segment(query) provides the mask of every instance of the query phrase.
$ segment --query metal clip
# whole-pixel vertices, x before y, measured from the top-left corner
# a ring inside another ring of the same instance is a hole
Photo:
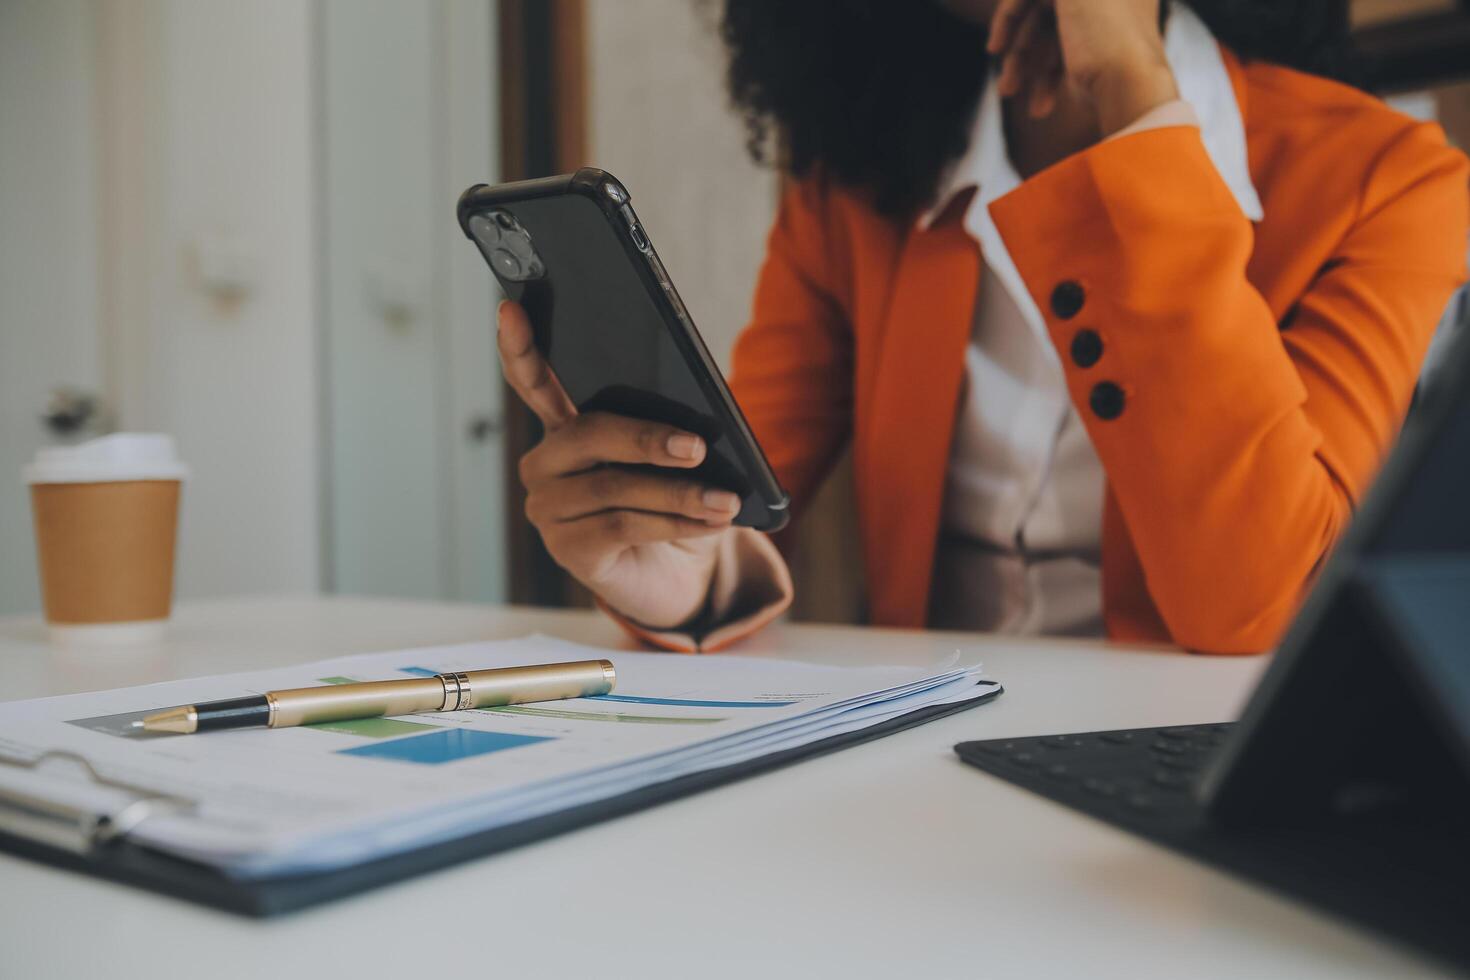
[[[0,831],[83,855],[124,837],[150,816],[163,811],[192,811],[198,807],[196,801],[104,776],[84,757],[68,750],[51,750],[29,760],[0,758],[0,763],[37,772],[49,761],[65,760],[79,765],[93,784],[126,792],[135,797],[112,812],[99,813],[84,807],[47,798],[34,792],[12,787],[0,787]]]

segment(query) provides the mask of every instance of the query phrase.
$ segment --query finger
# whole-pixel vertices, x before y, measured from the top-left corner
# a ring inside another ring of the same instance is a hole
[[[576,409],[546,360],[535,345],[531,325],[523,307],[508,300],[501,303],[498,312],[497,343],[505,378],[515,392],[538,417],[548,430],[560,427],[577,415]]]
[[[1047,60],[1046,50],[1055,46],[1055,24],[1050,8],[1042,3],[1032,8],[1029,14],[1017,29],[1011,46],[1006,53],[1006,62],[1014,66],[1015,79],[1011,95],[1020,95],[1028,92],[1040,74]]]
[[[623,509],[685,517],[713,525],[727,525],[740,510],[741,502],[739,495],[693,481],[611,467],[602,467],[542,483],[527,499],[527,516],[535,526],[574,520],[607,510]]]
[[[991,20],[986,50],[993,55],[999,54],[1010,45],[1011,37],[1020,19],[1036,0],[1001,0]]]
[[[1031,118],[1040,120],[1048,117],[1055,111],[1056,103],[1056,92],[1054,87],[1050,82],[1033,84],[1028,103],[1028,113]]]
[[[591,412],[576,417],[548,436],[521,460],[521,477],[528,487],[548,479],[586,470],[603,463],[648,464],[686,469],[696,466],[705,458],[707,446],[700,437],[670,425],[600,412]]]
[[[1048,43],[1038,53],[1039,67],[1031,84],[1029,112],[1032,117],[1038,119],[1048,117],[1055,111],[1061,86],[1065,83],[1065,72],[1059,43]]]
[[[1028,8],[1019,25],[1015,30],[1010,44],[1005,52],[998,81],[999,91],[1003,97],[1012,97],[1023,91],[1026,85],[1030,67],[1029,61],[1042,20],[1042,9],[1036,5]]]

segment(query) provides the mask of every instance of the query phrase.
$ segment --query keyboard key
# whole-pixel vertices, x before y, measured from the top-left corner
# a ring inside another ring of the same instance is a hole
[[[1128,744],[1134,741],[1135,737],[1135,732],[1131,731],[1113,731],[1103,733],[1098,737],[1102,740],[1114,744]]]
[[[1039,760],[1035,754],[1028,752],[1022,751],[1011,754],[1009,757],[1010,762],[1015,765],[1024,768],[1030,768],[1036,766]]]
[[[1041,738],[1039,743],[1049,748],[1060,749],[1066,749],[1076,747],[1080,741],[1073,736],[1054,735]]]
[[[1192,757],[1165,756],[1156,760],[1158,765],[1169,769],[1196,772],[1200,767],[1200,761]]]
[[[1197,726],[1177,726],[1158,729],[1157,733],[1161,738],[1170,739],[1187,739],[1203,733]]]
[[[1182,790],[1188,787],[1192,781],[1188,776],[1182,773],[1170,771],[1166,769],[1160,769],[1154,773],[1151,780],[1154,785],[1173,790]]]
[[[1146,793],[1132,793],[1127,797],[1125,801],[1128,806],[1133,809],[1143,811],[1150,810],[1155,807],[1155,802],[1154,797]]]
[[[1046,775],[1054,779],[1061,781],[1070,780],[1072,777],[1072,771],[1066,764],[1054,764],[1047,767],[1045,771]]]
[[[1097,795],[1111,798],[1118,794],[1118,787],[1114,782],[1096,777],[1089,777],[1083,781],[1082,787],[1086,790]]]
[[[1181,755],[1191,751],[1191,746],[1187,743],[1176,741],[1159,740],[1150,745],[1150,749],[1156,752],[1171,755]]]

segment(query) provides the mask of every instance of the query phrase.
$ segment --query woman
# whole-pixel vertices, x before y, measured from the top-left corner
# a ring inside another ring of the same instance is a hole
[[[1199,0],[1190,6],[1147,0],[950,0],[946,3],[727,0],[724,23],[733,98],[746,110],[756,142],[773,127],[789,178],[757,289],[752,322],[737,342],[731,387],[798,511],[851,440],[872,621],[891,626],[944,625],[1035,633],[1096,633],[1223,654],[1272,648],[1350,517],[1402,422],[1433,327],[1465,272],[1467,165],[1435,126],[1412,122],[1365,94],[1287,66],[1328,69],[1341,36],[1340,4],[1326,0]],[[500,347],[507,379],[547,425],[547,438],[521,461],[529,514],[553,555],[640,636],[674,648],[714,648],[746,634],[784,609],[792,590],[781,555],[760,533],[730,527],[734,497],[669,476],[599,468],[605,462],[646,462],[676,470],[697,464],[705,449],[695,436],[637,420],[577,413],[533,348],[523,311],[509,303],[500,310]]]

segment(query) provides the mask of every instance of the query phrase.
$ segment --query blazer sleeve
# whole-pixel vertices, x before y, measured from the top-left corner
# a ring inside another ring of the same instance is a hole
[[[797,513],[817,490],[851,435],[852,422],[853,334],[842,298],[847,294],[838,223],[830,213],[832,195],[818,177],[787,183],[771,234],[756,288],[751,321],[737,339],[732,360],[731,390]]]
[[[790,494],[792,511],[798,513],[826,476],[850,436],[852,412],[852,335],[835,280],[827,191],[816,178],[787,184],[783,194],[756,287],[752,318],[735,343],[730,387],[734,396],[784,489]],[[676,630],[653,630],[603,607],[638,639],[672,651],[693,652],[722,649],[746,637],[779,616],[790,605],[795,591],[784,559],[766,535],[742,527],[722,541],[708,604],[696,621]]]
[[[992,205],[992,215],[1045,319],[1064,366],[1070,394],[1097,450],[1140,560],[1151,597],[1176,643],[1203,652],[1255,652],[1273,647],[1365,490],[1406,414],[1423,355],[1446,303],[1466,274],[1467,165],[1434,125],[1403,124],[1386,141],[1364,181],[1355,210],[1331,256],[1280,322],[1246,274],[1255,235],[1191,126],[1152,130],[1105,142],[1044,171]]]

